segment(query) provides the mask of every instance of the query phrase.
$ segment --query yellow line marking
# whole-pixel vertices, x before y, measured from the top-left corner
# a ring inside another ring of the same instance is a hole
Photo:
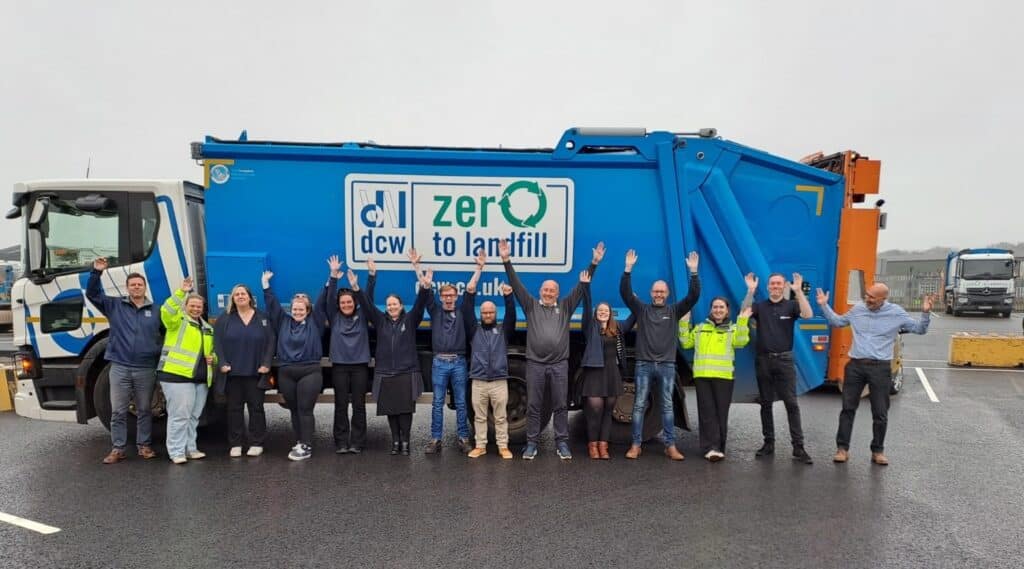
[[[828,330],[828,324],[802,324],[798,326],[802,330]]]
[[[796,191],[801,192],[812,192],[817,193],[817,197],[816,216],[821,216],[822,214],[824,194],[824,187],[822,186],[796,185]]]

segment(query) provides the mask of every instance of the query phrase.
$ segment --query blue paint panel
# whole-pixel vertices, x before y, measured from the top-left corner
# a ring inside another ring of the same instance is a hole
[[[719,294],[731,298],[737,308],[745,290],[741,275],[752,270],[763,278],[759,299],[766,296],[767,271],[805,272],[812,285],[830,287],[835,278],[836,250],[844,187],[842,177],[728,141],[716,139],[682,138],[662,131],[643,137],[586,137],[570,130],[563,141],[572,139],[577,149],[592,145],[635,147],[636,151],[608,153],[478,150],[372,148],[351,144],[336,146],[219,142],[208,138],[201,151],[205,157],[235,160],[228,181],[211,185],[206,194],[207,231],[207,270],[218,291],[238,282],[259,285],[254,266],[238,260],[241,255],[264,256],[274,274],[274,289],[283,300],[300,291],[316,295],[327,276],[326,258],[332,254],[345,255],[346,178],[349,174],[572,179],[575,193],[573,267],[567,273],[519,273],[527,288],[535,295],[544,279],[556,278],[565,292],[576,283],[578,271],[588,264],[592,247],[602,239],[609,249],[592,285],[594,301],[609,301],[623,318],[627,313],[617,291],[626,249],[635,248],[640,256],[632,276],[635,291],[646,300],[653,280],[667,279],[673,296],[685,295],[687,272],[684,255],[694,249],[701,255],[702,297],[694,314],[698,320],[706,316],[709,299]],[[381,302],[389,291],[411,300],[415,281],[411,269],[378,271],[377,298]],[[822,384],[827,354],[810,351],[809,335],[798,332],[798,342],[807,341],[807,353],[801,352],[801,391]],[[740,352],[737,392],[748,396],[753,392],[752,346]],[[470,273],[438,268],[434,281],[466,282]],[[797,184],[825,187],[821,216],[817,215],[817,193],[796,191]],[[505,276],[498,260],[493,258],[481,282]]]

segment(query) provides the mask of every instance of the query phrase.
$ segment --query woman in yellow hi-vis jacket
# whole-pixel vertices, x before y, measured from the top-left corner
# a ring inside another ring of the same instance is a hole
[[[166,300],[161,308],[161,318],[166,330],[165,339],[157,369],[157,376],[166,399],[168,416],[166,444],[169,458],[176,464],[183,464],[189,459],[196,460],[206,457],[205,453],[198,450],[196,442],[198,420],[204,408],[209,387],[212,383],[214,359],[212,326],[202,318],[204,298],[192,292],[192,278],[184,279],[180,289],[176,291]]]
[[[697,397],[701,448],[705,459],[714,462],[724,459],[727,434],[728,413],[732,398],[735,349],[745,347],[749,341],[748,321],[751,314],[750,308],[743,308],[736,323],[729,322],[729,301],[722,297],[716,297],[712,300],[709,318],[691,329],[689,312],[679,323],[679,340],[684,349],[694,348],[693,373]]]

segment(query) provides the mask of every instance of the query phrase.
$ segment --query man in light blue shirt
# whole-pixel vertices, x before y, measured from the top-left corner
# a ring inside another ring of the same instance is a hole
[[[894,342],[901,331],[924,335],[929,327],[932,298],[929,294],[923,298],[921,319],[914,319],[900,306],[887,302],[889,290],[885,284],[877,283],[868,288],[863,301],[855,305],[845,315],[837,315],[828,304],[829,294],[817,288],[817,301],[826,319],[834,327],[852,327],[853,343],[844,373],[842,410],[840,414],[837,436],[837,450],[833,458],[834,462],[845,463],[849,457],[849,445],[855,415],[864,386],[870,386],[870,400],[873,418],[872,462],[882,466],[890,464],[884,453],[884,441],[887,425],[887,412],[890,403],[891,363]]]

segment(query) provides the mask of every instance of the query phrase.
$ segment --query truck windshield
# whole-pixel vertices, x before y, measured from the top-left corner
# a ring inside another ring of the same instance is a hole
[[[963,261],[962,278],[969,280],[1007,280],[1013,278],[1013,261],[1008,259],[970,259]]]
[[[80,210],[73,200],[49,196],[45,218],[35,227],[29,228],[30,250],[29,267],[32,274],[38,276],[67,272],[75,272],[88,267],[97,257],[107,257],[113,266],[118,261],[118,213],[116,208],[90,212]]]

